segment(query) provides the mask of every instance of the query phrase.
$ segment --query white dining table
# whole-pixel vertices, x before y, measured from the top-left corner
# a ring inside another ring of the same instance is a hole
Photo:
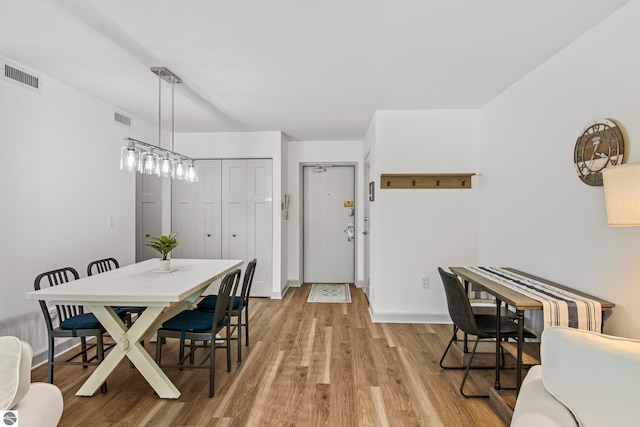
[[[110,374],[125,357],[129,358],[138,370],[161,398],[179,398],[180,392],[160,368],[139,341],[150,338],[164,322],[179,312],[190,307],[210,284],[242,264],[243,260],[199,259],[171,259],[171,272],[159,272],[156,258],[44,289],[30,292],[26,295],[27,299],[42,300],[63,304],[84,305],[95,315],[116,343],[114,347],[78,391],[75,395],[84,396],[92,396]],[[114,311],[113,306],[128,306],[147,307],[129,329]]]

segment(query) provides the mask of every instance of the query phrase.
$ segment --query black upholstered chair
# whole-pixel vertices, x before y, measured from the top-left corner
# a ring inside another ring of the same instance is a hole
[[[54,378],[54,365],[80,365],[84,367],[98,365],[104,358],[105,351],[111,348],[115,344],[104,345],[103,339],[104,329],[93,313],[84,313],[83,306],[69,305],[55,305],[59,326],[55,327],[50,309],[45,300],[40,300],[39,303],[46,323],[48,335],[48,382],[53,384]],[[38,290],[79,279],[79,275],[76,270],[70,267],[50,271],[39,274],[34,281],[34,290]],[[69,338],[76,337],[80,338],[81,350],[62,361],[55,361],[55,338]],[[95,343],[89,345],[86,338],[95,337]],[[106,381],[101,387],[101,392],[106,392]],[[89,356],[89,351],[95,348],[95,355]],[[76,361],[79,357],[82,361]]]
[[[237,336],[230,339],[237,340],[237,355],[238,363],[242,362],[242,329],[244,326],[245,338],[245,345],[249,346],[249,298],[256,266],[258,260],[254,259],[248,263],[244,274],[243,283],[240,294],[236,296],[236,287],[232,290],[229,303],[229,309],[228,313],[229,317],[236,317],[236,321],[232,326],[231,335],[235,331]],[[212,312],[215,308],[218,297],[217,295],[208,295],[199,302],[196,310],[208,312]],[[243,324],[242,317],[243,312],[246,317]]]
[[[185,310],[163,323],[161,328],[157,332],[156,361],[161,368],[197,368],[210,370],[210,379],[209,397],[214,397],[214,391],[215,349],[220,348],[226,348],[227,356],[227,371],[231,371],[230,336],[230,324],[227,311],[231,289],[239,282],[241,274],[240,269],[236,269],[224,277],[219,288],[216,306],[213,312],[208,312],[192,310]],[[162,364],[162,345],[166,338],[178,338],[180,342],[178,364]],[[201,347],[209,350],[202,364],[195,364],[195,351]],[[216,339],[216,334],[224,329],[226,330],[225,337]],[[190,349],[185,356],[185,348]],[[197,341],[202,341],[202,344],[197,344]],[[208,357],[209,363],[205,365]]]
[[[455,275],[438,268],[444,286],[449,314],[454,324],[454,332],[440,360],[440,366],[445,369],[466,369],[460,387],[460,393],[465,397],[489,397],[489,395],[473,395],[465,394],[464,388],[476,351],[479,341],[485,339],[496,339],[497,335],[496,326],[497,322],[496,315],[486,314],[475,314],[468,299],[463,286]],[[457,340],[457,330],[476,337],[474,345],[466,367],[454,367],[444,366],[443,362],[453,342]],[[518,325],[506,316],[500,316],[500,335],[502,339],[517,338]],[[525,329],[524,338],[536,338],[534,334]]]

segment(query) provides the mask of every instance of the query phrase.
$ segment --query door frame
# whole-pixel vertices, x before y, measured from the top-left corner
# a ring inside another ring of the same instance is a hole
[[[299,277],[300,287],[304,284],[304,206],[304,172],[305,167],[323,166],[340,167],[349,166],[354,168],[354,203],[355,213],[354,224],[356,229],[354,247],[354,286],[358,286],[358,280],[360,243],[359,232],[360,227],[359,224],[363,214],[359,211],[363,208],[358,198],[359,175],[359,166],[358,162],[322,161],[315,162],[299,162],[299,192],[298,196],[299,204],[299,228],[298,232],[299,238],[299,257],[298,261],[299,267]]]

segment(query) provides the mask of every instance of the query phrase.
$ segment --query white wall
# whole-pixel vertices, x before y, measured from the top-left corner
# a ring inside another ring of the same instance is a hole
[[[403,322],[438,322],[449,321],[444,293],[437,270],[438,266],[468,265],[476,262],[476,237],[477,179],[473,179],[473,189],[380,189],[380,175],[384,173],[476,173],[477,112],[472,110],[440,110],[436,111],[378,111],[367,135],[367,143],[376,158],[371,170],[376,186],[375,200],[371,205],[371,264],[374,273],[370,308],[374,321]],[[424,275],[430,278],[430,288],[422,289],[419,282]]]
[[[286,285],[286,280],[282,276],[282,224],[280,212],[280,203],[283,186],[287,185],[281,181],[287,176],[281,172],[284,167],[282,150],[286,145],[286,140],[280,132],[242,132],[228,133],[223,132],[219,133],[180,133],[175,135],[175,151],[194,158],[209,159],[232,158],[271,158],[273,162],[273,233],[272,298],[281,298]]]
[[[73,267],[84,277],[89,261],[110,256],[116,257],[122,265],[133,263],[135,255],[135,175],[119,170],[119,155],[125,136],[146,140],[157,137],[157,130],[133,117],[133,128],[129,129],[113,122],[114,108],[39,73],[43,91],[39,93],[0,79],[0,140],[3,163],[0,174],[4,207],[0,212],[5,243],[0,254],[0,335],[13,334],[30,342],[36,353],[46,350],[46,328],[37,302],[25,299],[25,294],[33,289],[34,276],[42,272],[67,266]],[[107,227],[110,214],[114,217],[115,228]]]
[[[632,1],[481,109],[479,165],[482,173],[479,212],[478,260],[480,264],[511,266],[606,299],[616,304],[611,318],[606,322],[605,332],[640,339],[640,261],[640,228],[615,228],[607,226],[602,187],[589,187],[578,180],[573,163],[573,150],[576,139],[586,125],[599,118],[611,118],[621,126],[626,142],[628,163],[640,162],[639,140],[640,130],[640,58],[638,54],[640,1]]]
[[[354,164],[356,171],[356,199],[355,203],[356,215],[356,283],[360,284],[363,275],[362,264],[363,257],[362,242],[363,212],[362,208],[363,198],[363,192],[362,141],[290,141],[288,152],[288,192],[291,196],[288,224],[289,235],[288,246],[288,277],[290,286],[300,286],[302,282],[301,272],[302,256],[302,184],[302,167],[306,164],[322,163],[333,164]]]

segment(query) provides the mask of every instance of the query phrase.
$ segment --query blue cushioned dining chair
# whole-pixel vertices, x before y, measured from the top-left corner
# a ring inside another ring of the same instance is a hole
[[[236,337],[230,339],[237,340],[237,353],[238,363],[241,363],[242,359],[241,351],[242,345],[242,327],[244,327],[245,333],[245,345],[249,346],[249,298],[257,261],[255,258],[247,264],[244,275],[243,283],[240,295],[236,295],[236,288],[232,289],[229,305],[229,317],[236,317],[237,321],[232,326],[231,334],[236,331]],[[210,312],[214,310],[217,300],[217,295],[208,295],[197,304],[197,310]],[[244,324],[242,321],[242,316],[243,310],[245,315]]]
[[[240,269],[235,269],[223,278],[219,289],[215,308],[213,312],[209,312],[190,310],[185,310],[163,323],[161,328],[157,330],[156,361],[161,368],[194,368],[210,370],[209,385],[209,397],[214,397],[214,391],[215,349],[220,348],[226,348],[227,356],[227,371],[231,371],[230,336],[230,324],[227,309],[232,288],[239,282],[241,274]],[[164,338],[180,338],[178,364],[162,364],[162,349]],[[201,364],[195,364],[195,351],[200,348],[204,348],[209,350]],[[226,333],[224,338],[216,338],[216,334],[222,331],[224,328]],[[189,351],[185,356],[185,347],[188,347]],[[208,358],[209,363],[204,365]],[[203,344],[196,343],[201,340]],[[190,363],[185,363],[188,358]]]
[[[46,301],[40,300],[39,303],[46,323],[48,335],[48,382],[53,384],[54,378],[54,365],[81,365],[85,367],[98,365],[104,358],[105,351],[115,346],[111,343],[105,347],[103,340],[104,329],[93,313],[84,313],[83,306],[67,305],[55,305],[59,326],[54,327],[54,320]],[[79,279],[79,275],[76,270],[70,267],[66,267],[39,274],[34,281],[34,287],[36,291],[48,286],[53,286]],[[71,337],[80,337],[81,350],[63,361],[54,360],[55,352],[55,338],[68,338]],[[95,337],[95,344],[87,344],[87,337]],[[88,351],[95,348],[96,354],[89,358]],[[101,392],[107,392],[106,381],[101,387]],[[82,361],[73,361],[81,356]]]

